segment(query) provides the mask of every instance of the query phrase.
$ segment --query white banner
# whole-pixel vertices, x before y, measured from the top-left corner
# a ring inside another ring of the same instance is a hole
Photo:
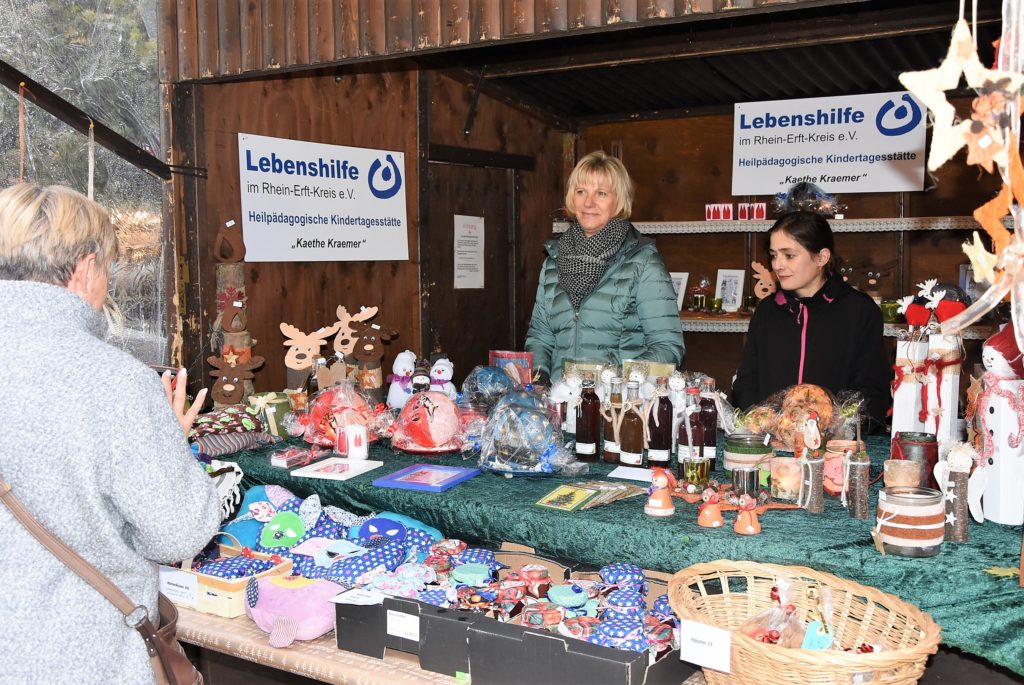
[[[332,145],[254,135],[239,132],[238,145],[243,236],[248,262],[408,260],[404,157],[403,152]]]
[[[732,194],[736,196],[777,194],[802,181],[814,183],[829,193],[920,191],[924,186],[926,108],[906,91],[875,94],[734,104],[734,123]]]

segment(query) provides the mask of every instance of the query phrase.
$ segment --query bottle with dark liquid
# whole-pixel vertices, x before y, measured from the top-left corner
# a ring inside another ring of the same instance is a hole
[[[715,398],[716,391],[714,378],[705,378],[701,381],[700,404],[700,412],[703,435],[704,456],[712,460],[711,468],[714,469],[715,465],[714,461],[717,453],[717,432],[718,416]]]
[[[639,393],[639,383],[635,381],[629,381],[626,385],[626,394],[620,428],[620,463],[624,465],[638,467],[644,466],[644,432],[645,424],[642,414],[643,403]]]
[[[685,463],[701,459],[703,452],[704,434],[701,420],[698,387],[687,387],[684,414],[679,424],[677,443],[677,477],[681,480],[685,480]]]
[[[603,458],[605,462],[616,464],[620,462],[620,448],[615,436],[614,422],[621,413],[623,400],[622,395],[623,378],[619,377],[613,377],[610,382],[610,391],[608,401],[609,415],[613,418],[604,420],[604,445]]]
[[[576,441],[575,446],[576,456],[580,461],[589,462],[597,461],[599,456],[598,444],[600,440],[601,420],[600,401],[595,391],[593,377],[589,377],[582,382],[581,401],[575,409],[576,417]]]
[[[327,360],[319,355],[314,355],[311,361],[310,374],[306,381],[305,388],[309,399],[320,390],[317,373],[321,368],[326,368]]]
[[[649,441],[647,458],[649,467],[660,467],[671,469],[672,455],[672,417],[673,411],[671,402],[668,396],[668,379],[664,377],[657,377],[654,402],[648,421]]]

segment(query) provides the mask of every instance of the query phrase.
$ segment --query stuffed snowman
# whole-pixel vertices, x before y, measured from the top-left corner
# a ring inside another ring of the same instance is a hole
[[[393,409],[401,410],[405,405],[411,395],[411,378],[415,367],[416,359],[415,353],[410,350],[406,350],[398,354],[393,364],[392,372],[388,377],[390,384],[387,397],[387,404]]]
[[[678,437],[679,426],[682,421],[685,410],[686,381],[682,374],[678,371],[674,371],[668,380],[669,396],[673,409],[672,439],[673,449],[673,453],[675,453]]]
[[[969,499],[976,501],[980,493],[984,518],[1006,525],[1021,525],[1024,520],[1024,424],[1024,357],[1018,348],[1011,322],[985,341],[982,352],[982,360],[986,370],[982,380],[984,388],[979,398],[977,415],[980,420],[980,430],[982,439],[981,464],[969,481]],[[977,519],[979,513],[975,505],[971,510]]]
[[[446,357],[439,357],[433,364],[430,372],[431,378],[431,389],[435,391],[443,392],[453,401],[457,401],[457,391],[452,380],[454,373],[454,368],[452,362]]]

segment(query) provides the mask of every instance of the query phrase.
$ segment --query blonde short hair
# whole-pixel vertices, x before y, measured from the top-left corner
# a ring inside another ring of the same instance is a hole
[[[596,178],[599,181],[607,181],[617,196],[618,204],[615,213],[616,218],[629,218],[631,213],[634,185],[622,161],[599,150],[585,155],[576,165],[567,182],[565,200],[566,209],[570,217],[576,218],[572,200],[575,189],[581,185]]]
[[[115,230],[107,210],[75,190],[62,186],[42,186],[31,183],[21,183],[0,191],[0,279],[36,281],[64,286],[68,284],[79,260],[90,254],[96,254],[96,265],[107,272],[118,254],[118,242]]]

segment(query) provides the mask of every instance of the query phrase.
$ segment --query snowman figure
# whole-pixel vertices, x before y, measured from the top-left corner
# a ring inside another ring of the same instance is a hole
[[[446,357],[439,357],[433,364],[430,372],[431,380],[431,389],[445,394],[453,401],[457,401],[457,391],[452,380],[454,373],[454,368],[452,362]]]
[[[986,370],[982,379],[983,389],[978,401],[977,415],[980,420],[982,447],[980,458],[981,466],[969,480],[968,489],[969,500],[976,500],[980,494],[984,518],[1006,525],[1021,525],[1024,520],[1024,445],[1024,357],[1018,348],[1011,322],[985,341],[982,352],[982,360]],[[972,507],[972,512],[977,516],[977,507]]]
[[[685,409],[686,381],[682,374],[678,371],[674,371],[668,380],[669,394],[669,398],[673,408],[672,439],[672,446],[673,454],[675,454],[677,448],[679,427],[684,417]]]
[[[576,412],[582,398],[582,378],[575,374],[567,374],[552,384],[549,400],[553,403],[562,403],[566,405],[562,428],[567,433],[576,434]]]
[[[616,369],[611,367],[605,367],[600,374],[600,383],[597,389],[597,394],[602,404],[608,404],[611,393],[611,381],[618,373]]]
[[[640,396],[646,403],[653,399],[655,392],[655,386],[648,381],[645,367],[637,363],[630,370],[627,380],[629,382],[637,381],[640,391]]]
[[[405,350],[397,355],[392,368],[392,372],[387,379],[390,383],[387,398],[387,403],[392,409],[401,410],[405,405],[411,395],[411,378],[415,367],[416,359],[415,353],[410,350]]]

